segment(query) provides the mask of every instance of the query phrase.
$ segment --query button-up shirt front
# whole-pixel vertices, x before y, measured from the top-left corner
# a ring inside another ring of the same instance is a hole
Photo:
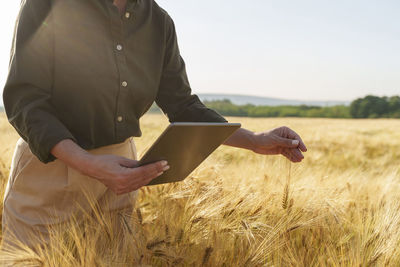
[[[23,2],[17,24],[13,45],[9,76],[3,94],[5,108],[10,122],[22,137],[28,142],[33,153],[44,163],[55,159],[50,153],[51,148],[63,139],[72,139],[85,149],[89,149],[121,142],[131,136],[140,136],[139,119],[155,101],[172,122],[181,121],[204,122],[226,122],[224,118],[214,111],[207,108],[202,104],[196,95],[192,95],[185,69],[185,64],[179,52],[174,24],[169,15],[152,0],[128,0],[126,11],[122,16],[110,0],[33,0]]]

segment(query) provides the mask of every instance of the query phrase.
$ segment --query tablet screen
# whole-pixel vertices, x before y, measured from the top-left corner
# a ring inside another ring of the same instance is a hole
[[[174,182],[180,181],[184,179],[197,167],[234,132],[242,126],[238,123],[172,123],[167,128],[145,154],[140,161],[139,165],[141,166],[161,160],[165,160],[169,162],[170,169],[160,176],[156,178],[148,184],[151,185]]]

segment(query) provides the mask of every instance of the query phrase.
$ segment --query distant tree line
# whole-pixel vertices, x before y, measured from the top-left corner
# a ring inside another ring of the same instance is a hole
[[[341,105],[328,107],[312,106],[303,105],[295,106],[256,106],[251,104],[243,105],[236,105],[227,99],[203,102],[208,107],[215,110],[225,116],[254,117],[309,117],[332,118],[351,118],[348,106]]]
[[[368,96],[354,100],[349,106],[341,105],[323,107],[317,106],[300,105],[296,106],[258,106],[250,104],[244,105],[239,105],[233,104],[229,99],[209,101],[204,101],[204,104],[208,107],[215,110],[225,116],[254,117],[302,117],[335,118],[400,118],[400,96],[382,97],[368,95]],[[154,104],[149,111],[151,113],[159,113],[160,111],[158,107]]]
[[[380,97],[369,95],[368,96],[354,100],[350,106],[339,105],[326,107],[301,105],[297,106],[257,106],[249,104],[245,105],[235,105],[228,99],[212,101],[204,101],[204,104],[208,107],[215,110],[225,116],[261,117],[308,117],[331,118],[400,118],[400,96],[384,97]]]
[[[354,100],[349,107],[350,111],[350,115],[354,118],[400,118],[400,96],[384,97],[380,97],[369,95],[368,96]]]

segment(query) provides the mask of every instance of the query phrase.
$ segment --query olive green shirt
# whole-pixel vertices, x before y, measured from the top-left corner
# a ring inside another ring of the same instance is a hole
[[[64,139],[71,139],[85,149],[91,149],[124,141],[128,137],[141,135],[139,119],[155,101],[172,122],[182,121],[199,122],[227,122],[224,118],[214,111],[205,107],[196,95],[192,95],[185,68],[185,64],[179,52],[174,24],[169,15],[152,0],[128,0],[126,13],[121,15],[111,0],[23,0],[14,36],[9,75],[4,89],[3,98],[6,112],[10,122],[23,139],[27,141],[32,151],[41,161],[46,163],[55,159],[50,152],[54,145]]]

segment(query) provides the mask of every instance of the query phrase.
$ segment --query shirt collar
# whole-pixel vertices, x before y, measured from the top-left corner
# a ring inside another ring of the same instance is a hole
[[[141,0],[127,0],[126,11],[132,11],[136,5]],[[113,4],[114,0],[106,0],[110,3]]]

